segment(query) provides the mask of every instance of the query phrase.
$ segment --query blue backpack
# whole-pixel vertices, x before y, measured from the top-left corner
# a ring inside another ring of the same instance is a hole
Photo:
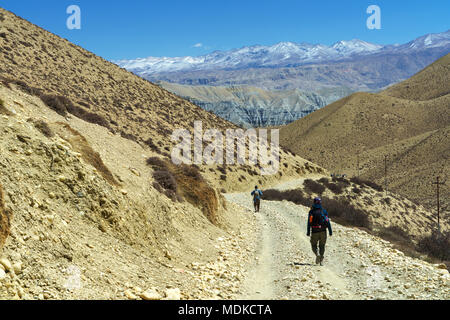
[[[320,208],[314,208],[311,213],[310,220],[310,224],[312,228],[319,229],[326,229],[328,226],[329,221],[328,217],[324,214],[323,215],[323,210]]]

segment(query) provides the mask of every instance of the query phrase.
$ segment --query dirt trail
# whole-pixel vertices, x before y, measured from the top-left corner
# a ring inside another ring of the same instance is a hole
[[[409,299],[420,299],[450,298],[448,271],[440,269],[423,261],[406,257],[400,252],[392,248],[391,244],[357,229],[349,228],[333,223],[333,236],[328,238],[325,255],[324,266],[315,266],[315,257],[310,246],[309,239],[306,235],[306,225],[308,208],[290,203],[286,201],[281,202],[263,201],[260,213],[254,214],[259,235],[255,261],[241,289],[240,299]],[[249,211],[253,210],[250,197],[246,194],[228,194],[227,200],[237,204]],[[277,188],[283,189],[286,187],[284,183]]]

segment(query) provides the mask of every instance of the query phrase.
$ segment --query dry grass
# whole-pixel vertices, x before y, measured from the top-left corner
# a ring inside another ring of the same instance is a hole
[[[310,193],[320,195],[324,193],[325,189],[325,187],[320,183],[314,180],[310,179],[306,179],[304,182],[305,189]]]
[[[4,104],[4,101],[0,99],[0,114],[7,115],[11,115],[11,113],[6,107]]]
[[[48,123],[43,120],[38,120],[33,122],[35,127],[45,136],[49,138],[51,138],[55,135],[49,126]]]
[[[3,189],[1,185],[0,186],[0,249],[2,248],[10,232],[10,213],[6,211],[5,205]]]
[[[405,99],[420,100],[428,100],[446,95],[450,93],[450,86],[449,88],[450,78],[449,68],[450,62],[450,54],[438,60],[411,78],[405,81],[391,87],[384,91],[383,94]]]
[[[116,180],[113,175],[104,163],[101,158],[99,153],[92,149],[85,137],[65,123],[57,122],[56,124],[63,132],[62,136],[69,142],[74,150],[82,155],[82,159],[94,167],[102,176],[106,180],[111,184],[116,186],[120,185]]]
[[[441,233],[434,230],[430,236],[422,238],[419,242],[418,247],[419,251],[428,255],[441,261],[446,261],[450,260],[450,232]]]
[[[153,174],[155,181],[154,186],[157,190],[166,195],[174,201],[178,201],[185,200],[202,210],[206,218],[213,224],[218,225],[219,223],[218,211],[219,207],[219,200],[215,191],[202,176],[197,166],[193,165],[175,165],[168,161],[157,157],[152,157],[147,160],[147,164],[155,170]]]

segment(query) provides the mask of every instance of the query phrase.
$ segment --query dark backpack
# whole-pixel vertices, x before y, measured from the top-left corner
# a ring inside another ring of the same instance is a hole
[[[325,214],[324,216],[322,209],[318,208],[314,208],[311,213],[310,220],[310,224],[312,228],[322,229],[326,229],[328,226],[328,218]]]

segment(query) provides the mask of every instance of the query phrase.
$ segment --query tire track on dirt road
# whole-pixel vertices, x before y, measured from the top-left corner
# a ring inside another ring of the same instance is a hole
[[[261,201],[261,212],[254,214],[258,235],[258,241],[254,265],[248,267],[249,271],[237,298],[246,300],[255,299],[267,300],[274,299],[330,299],[334,300],[349,299],[450,299],[450,277],[448,271],[419,259],[408,257],[394,248],[392,244],[356,228],[344,227],[332,221],[333,236],[328,238],[326,248],[324,266],[315,265],[315,258],[310,246],[309,237],[306,236],[306,225],[308,208],[285,201]],[[249,194],[225,194],[227,200],[241,206],[246,210],[253,211],[253,205]]]

